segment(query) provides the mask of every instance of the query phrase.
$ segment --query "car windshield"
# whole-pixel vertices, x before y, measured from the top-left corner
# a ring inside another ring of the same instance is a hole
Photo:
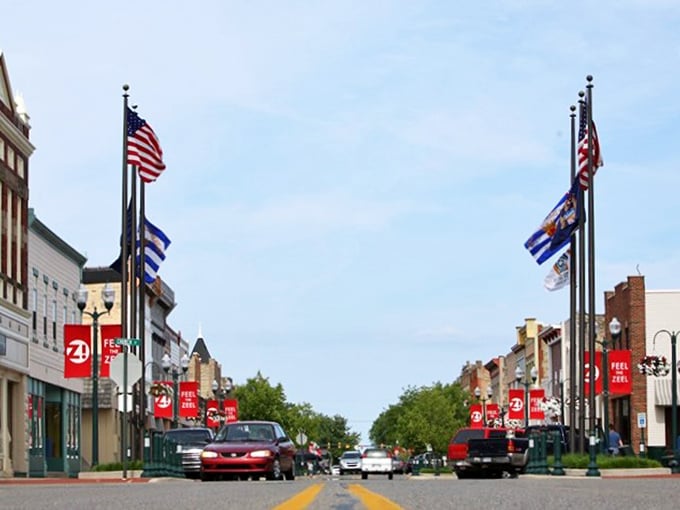
[[[232,424],[224,427],[219,431],[216,437],[216,441],[225,442],[265,441],[270,442],[274,441],[274,434],[271,425],[267,424]]]
[[[177,429],[175,430],[165,432],[166,437],[180,444],[193,444],[205,442],[206,443],[211,441],[211,434],[209,430],[187,430]]]
[[[345,459],[356,459],[360,458],[360,456],[359,452],[346,452],[342,454],[342,458]]]
[[[365,457],[370,458],[385,458],[389,456],[388,452],[385,450],[375,449],[377,450],[366,450],[365,455]]]

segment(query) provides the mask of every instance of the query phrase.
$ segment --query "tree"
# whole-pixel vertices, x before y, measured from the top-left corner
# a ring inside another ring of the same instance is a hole
[[[287,403],[285,392],[281,383],[273,387],[267,378],[258,371],[255,377],[248,379],[244,385],[238,385],[233,396],[238,400],[239,410],[239,420],[265,420],[278,422],[294,441],[299,432],[304,432],[309,441],[313,441],[323,448],[330,450],[334,457],[338,457],[348,444],[352,447],[358,443],[359,435],[350,430],[344,417],[337,415],[330,417],[314,411],[310,403]],[[307,445],[297,445],[302,448]]]
[[[259,370],[255,378],[247,379],[245,384],[237,387],[235,391],[235,396],[238,401],[239,411],[239,419],[244,420],[260,420],[275,421],[281,423],[285,430],[290,433],[285,427],[286,417],[287,417],[286,398],[284,390],[280,383],[275,386],[271,386],[268,379],[262,376]]]
[[[391,406],[380,414],[370,429],[369,436],[374,443],[393,446],[398,444],[417,452],[425,450],[427,445],[431,445],[435,452],[442,453],[446,451],[450,440],[455,431],[464,426],[469,418],[465,402],[469,395],[457,384],[444,384],[436,382],[432,386],[416,388],[412,387],[407,388],[397,404]]]

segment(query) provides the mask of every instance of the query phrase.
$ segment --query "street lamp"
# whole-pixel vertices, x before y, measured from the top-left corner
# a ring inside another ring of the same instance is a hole
[[[85,311],[88,298],[88,291],[86,287],[81,284],[77,292],[77,305],[82,314],[87,315],[92,318],[93,333],[92,358],[92,456],[91,467],[97,466],[99,460],[98,423],[98,359],[99,325],[98,321],[100,316],[109,313],[113,306],[115,298],[115,291],[106,283],[102,291],[102,298],[106,311],[104,312],[98,312],[96,305],[92,312]]]
[[[170,355],[166,352],[161,359],[161,365],[166,374],[171,373],[173,384],[173,417],[172,428],[177,428],[179,420],[179,407],[178,384],[179,375],[187,373],[189,365],[189,357],[185,352],[180,359],[180,364],[181,372],[176,366],[172,365]]]
[[[223,408],[223,404],[224,398],[229,396],[234,387],[232,377],[227,377],[223,388],[220,388],[220,385],[217,380],[213,380],[211,387],[213,394],[217,400],[218,410],[218,414],[220,421],[226,421],[226,414]]]
[[[610,342],[605,339],[600,342],[603,349],[602,361],[603,365],[603,397],[604,409],[603,413],[604,429],[604,438],[606,450],[610,447],[609,442],[609,375],[608,348]],[[621,324],[616,317],[613,317],[609,324],[609,329],[612,346],[621,333]]]
[[[671,343],[671,353],[672,357],[671,364],[672,405],[672,438],[671,436],[673,454],[673,458],[669,465],[673,474],[680,473],[680,468],[678,458],[677,420],[677,375],[678,371],[677,362],[677,338],[680,333],[680,331],[675,331],[671,332],[667,330],[663,329],[656,332],[653,338],[653,343],[655,343],[656,337],[661,333],[665,333],[670,337]]]
[[[519,366],[517,366],[515,372],[515,378],[518,384],[522,384],[524,387],[524,414],[525,428],[528,427],[529,417],[528,409],[529,405],[528,398],[528,392],[530,386],[535,383],[538,377],[538,372],[536,366],[533,366],[530,372],[530,380],[524,379],[525,373],[523,369]]]
[[[477,386],[474,391],[475,397],[482,402],[483,410],[483,420],[485,428],[487,425],[486,406],[486,402],[492,398],[492,388],[488,386],[486,392],[487,398],[481,398],[482,393],[480,388]]]

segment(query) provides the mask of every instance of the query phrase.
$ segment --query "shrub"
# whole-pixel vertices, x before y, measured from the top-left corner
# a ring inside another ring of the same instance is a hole
[[[91,470],[96,472],[113,471],[123,471],[123,466],[121,462],[113,462],[115,463],[101,464],[96,466]],[[143,469],[143,462],[140,460],[135,460],[128,462],[127,469],[130,470],[139,470]]]
[[[599,469],[621,469],[662,467],[661,463],[656,460],[631,456],[621,456],[597,455],[596,462]],[[564,468],[575,469],[587,469],[590,462],[590,458],[588,454],[568,454],[561,457]],[[551,467],[554,463],[554,459],[551,455],[547,462]]]

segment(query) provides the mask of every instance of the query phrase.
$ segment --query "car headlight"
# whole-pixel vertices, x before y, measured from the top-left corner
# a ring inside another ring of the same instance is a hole
[[[255,450],[257,451],[253,451],[248,454],[252,457],[257,458],[264,458],[268,457],[273,456],[273,452],[269,450]]]
[[[201,458],[217,458],[218,456],[217,452],[211,451],[205,451],[205,450],[201,452]]]

